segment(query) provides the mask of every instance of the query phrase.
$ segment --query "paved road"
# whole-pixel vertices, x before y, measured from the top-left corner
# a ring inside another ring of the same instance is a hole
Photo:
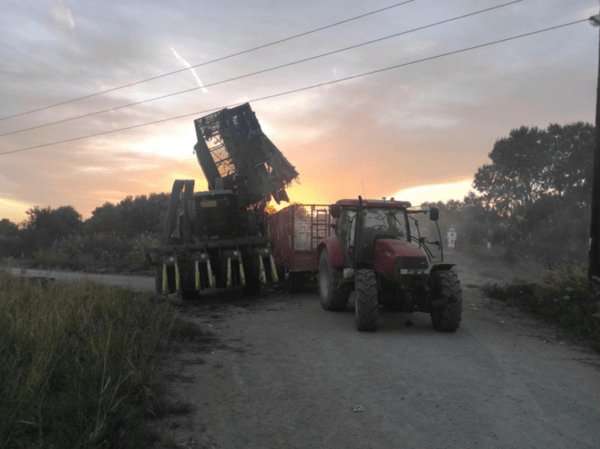
[[[62,281],[77,282],[87,279],[107,285],[115,286],[119,286],[136,290],[153,292],[155,289],[155,284],[154,277],[146,276],[140,276],[105,274],[99,274],[76,272],[70,272],[55,270],[42,270],[14,268],[0,268],[5,271],[17,276],[36,277],[40,277],[51,278]]]

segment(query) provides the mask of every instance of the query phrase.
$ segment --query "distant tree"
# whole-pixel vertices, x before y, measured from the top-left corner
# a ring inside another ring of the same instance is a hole
[[[7,218],[0,220],[0,257],[19,256],[19,235],[20,231],[17,225],[13,223]]]
[[[544,171],[550,164],[549,147],[545,133],[536,127],[530,128],[524,126],[511,131],[509,137],[498,140],[489,154],[492,163],[484,165],[476,172],[473,185],[482,195],[485,202],[501,214],[509,214],[534,202],[540,194],[548,190],[544,177]]]
[[[129,236],[137,235],[145,232],[160,233],[164,224],[165,217],[168,206],[170,195],[163,193],[158,194],[154,193],[147,196],[141,195],[136,197],[128,196],[116,205],[108,202],[94,210],[91,217],[86,221],[85,225],[87,233],[112,232]]]
[[[563,126],[555,124],[550,125],[547,130],[541,130],[536,127],[530,128],[524,126],[510,132],[509,137],[498,140],[489,154],[492,163],[480,167],[474,177],[474,188],[481,193],[485,205],[490,207],[503,217],[510,217],[516,223],[531,220],[532,215],[548,215],[556,204],[555,200],[561,200],[584,207],[589,207],[592,175],[591,168],[595,134],[595,128],[589,124],[580,122]]]
[[[591,189],[593,177],[593,152],[595,144],[596,130],[593,125],[581,122],[571,124],[563,126],[554,124],[549,126],[547,130],[552,155],[551,162],[546,173],[548,183],[554,194],[566,199],[570,203],[574,203],[582,208],[591,205]]]
[[[50,207],[42,208],[35,206],[26,212],[29,218],[25,222],[25,235],[29,243],[28,250],[39,249],[44,249],[49,247],[58,239],[80,231],[82,228],[82,216],[71,206],[62,206],[56,209]]]
[[[122,220],[116,206],[110,202],[106,202],[103,206],[95,208],[92,212],[92,216],[85,221],[85,231],[90,234],[101,233],[121,233],[125,230],[125,225]]]

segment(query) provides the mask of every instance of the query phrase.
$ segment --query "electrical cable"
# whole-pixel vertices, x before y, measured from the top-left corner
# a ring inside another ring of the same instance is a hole
[[[530,36],[588,21],[588,19],[580,20],[535,31],[494,41],[449,52],[413,61],[384,68],[330,81],[270,95],[256,98],[248,101],[254,103],[278,97],[338,83],[363,77],[419,63],[461,53],[468,51]],[[234,107],[244,103],[234,103],[226,106],[182,115],[136,125],[64,140],[0,153],[0,155],[5,155],[49,146],[76,141],[108,134],[166,122],[188,117],[207,113],[225,108]]]
[[[142,104],[210,87],[246,78],[302,63],[345,51],[357,48],[389,39],[454,21],[518,3],[524,0],[515,0],[510,2],[453,18],[420,27],[351,46],[318,55],[262,70],[249,73],[224,80],[156,97],[107,109],[94,112],[49,123],[4,133],[0,134],[0,137],[50,126],[96,115]]]
[[[142,80],[127,84],[73,99],[36,109],[13,115],[0,118],[0,121],[25,115],[78,101],[118,90],[161,78],[213,63],[221,61],[255,51],[261,49],[288,41],[349,22],[413,2],[414,0],[408,0],[406,1],[373,11],[338,22],[285,38],[266,44],[208,61],[192,66],[166,73]]]

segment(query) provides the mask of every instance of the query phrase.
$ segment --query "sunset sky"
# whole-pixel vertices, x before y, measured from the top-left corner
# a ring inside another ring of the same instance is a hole
[[[300,181],[287,191],[293,202],[326,204],[344,197],[395,197],[413,202],[464,198],[476,170],[486,162],[496,140],[522,125],[546,128],[551,123],[565,124],[580,121],[594,123],[598,61],[599,30],[586,21],[550,31],[421,62],[416,61],[584,19],[599,13],[598,0],[526,0],[493,10],[272,71],[212,86],[216,83],[418,28],[510,2],[506,0],[416,0],[355,20],[214,63],[56,107],[46,107],[224,57],[401,3],[397,0],[384,1],[332,0],[220,0],[122,1],[62,0],[0,1],[0,135],[0,217],[20,223],[31,206],[72,206],[86,218],[106,201],[116,203],[128,196],[170,191],[174,179],[196,179],[196,190],[205,190],[206,184],[192,149],[196,141],[193,120],[217,109],[249,101],[264,131],[300,173]],[[22,130],[195,88],[190,92],[27,131]],[[408,65],[336,83],[328,82],[414,62]],[[185,115],[178,119],[127,130],[120,129]],[[82,139],[78,138],[110,131],[115,132]],[[287,94],[317,84],[322,86]]]

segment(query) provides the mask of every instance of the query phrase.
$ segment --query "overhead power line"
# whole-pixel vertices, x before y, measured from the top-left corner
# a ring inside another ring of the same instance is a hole
[[[567,23],[523,34],[453,51],[409,62],[334,80],[283,92],[248,100],[253,103],[321,87],[380,73],[399,68],[469,51],[538,34],[588,21],[588,18],[576,21]],[[197,115],[204,114],[225,108],[234,107],[243,103],[235,103],[225,106],[191,113],[136,125],[69,139],[0,153],[0,155],[10,154],[44,147],[81,140],[133,129],[145,126],[153,125]]]
[[[0,118],[0,121],[33,113],[97,96],[150,81],[165,77],[224,60],[245,54],[272,46],[301,37],[356,20],[394,8],[413,2],[414,0],[407,0],[396,4],[347,19],[328,25],[262,45],[245,50],[185,68],[169,72],[149,78],[105,90],[84,96],[47,106],[13,115]]]
[[[86,114],[57,121],[27,128],[21,129],[0,134],[0,137],[41,128],[63,123],[100,114],[138,105],[191,92],[210,87],[250,77],[317,59],[346,51],[379,42],[443,24],[497,9],[524,1],[522,0],[515,0],[510,2],[460,16],[431,24],[387,36],[340,49],[303,59],[281,65],[219,81],[212,83],[148,99]]]

